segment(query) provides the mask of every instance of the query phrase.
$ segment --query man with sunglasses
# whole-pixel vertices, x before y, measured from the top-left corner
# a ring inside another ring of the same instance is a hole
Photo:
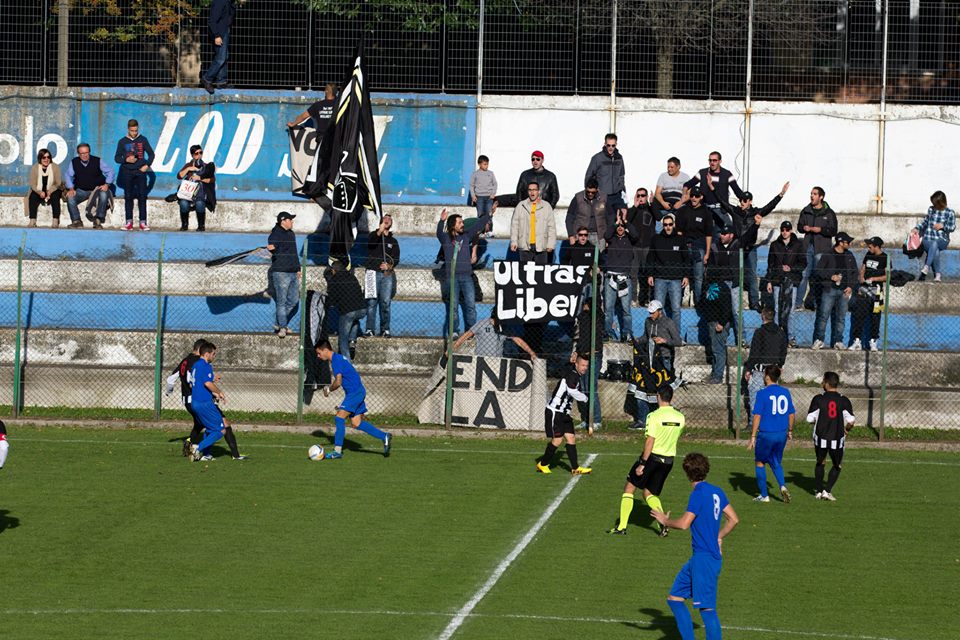
[[[699,302],[702,292],[704,269],[710,259],[712,246],[718,238],[719,234],[715,232],[713,214],[704,204],[704,195],[701,188],[694,186],[689,191],[690,201],[676,210],[676,230],[678,234],[683,236],[689,247],[690,257],[692,264],[694,301]]]
[[[827,318],[831,319],[831,342],[836,350],[844,349],[844,338],[845,324],[850,298],[854,290],[859,284],[859,270],[856,258],[849,248],[854,239],[846,233],[841,232],[836,235],[833,250],[821,256],[816,266],[815,276],[821,281],[823,289],[817,310],[812,348],[816,350],[824,347],[824,342]]]
[[[634,257],[631,272],[632,277],[637,283],[637,298],[638,306],[645,306],[652,298],[650,289],[647,285],[647,262],[649,250],[656,231],[656,224],[659,218],[652,208],[649,198],[649,191],[641,186],[635,193],[633,204],[627,211],[626,221],[636,229],[637,234],[634,238]]]
[[[586,181],[584,190],[576,194],[568,207],[565,221],[569,245],[573,246],[576,242],[575,230],[585,226],[588,231],[589,240],[592,244],[600,247],[600,252],[605,249],[605,238],[607,230],[607,196],[600,192],[597,178],[591,178]]]
[[[712,151],[708,157],[708,167],[699,170],[683,187],[688,190],[698,185],[704,194],[704,205],[713,212],[718,229],[732,222],[721,209],[720,202],[729,202],[729,191],[732,189],[738,198],[742,198],[744,193],[730,171],[721,166],[722,155],[717,151]],[[685,192],[680,204],[688,200],[690,196]]]
[[[662,302],[667,314],[679,328],[680,324],[680,313],[682,289],[689,286],[690,260],[686,241],[675,232],[675,215],[667,212],[662,219],[662,232],[653,238],[648,256],[651,274],[647,279],[648,286],[653,287],[655,300]]]
[[[521,173],[516,190],[517,202],[521,202],[528,197],[528,187],[531,182],[536,182],[539,186],[540,197],[550,204],[551,208],[555,208],[559,199],[559,189],[556,175],[543,166],[544,156],[542,151],[536,150],[531,153],[531,168]]]
[[[592,157],[585,174],[585,183],[596,178],[601,193],[605,194],[608,210],[608,216],[613,217],[621,209],[626,207],[623,197],[625,190],[625,170],[623,158],[617,148],[618,140],[617,135],[611,132],[606,135],[603,148]]]
[[[760,312],[760,295],[757,274],[757,265],[756,238],[750,243],[743,242],[743,232],[753,224],[760,225],[763,218],[773,211],[789,189],[790,183],[788,180],[783,186],[780,192],[769,202],[765,206],[760,208],[753,206],[753,197],[751,192],[745,190],[740,197],[739,208],[724,201],[720,201],[720,206],[731,218],[736,237],[741,239],[741,243],[744,250],[744,281],[746,285],[750,309]]]
[[[182,198],[178,199],[180,214],[181,224],[180,231],[188,231],[189,215],[191,207],[196,211],[197,223],[197,232],[205,232],[205,219],[207,210],[214,211],[216,204],[215,163],[203,161],[203,148],[199,145],[192,145],[190,148],[191,160],[184,165],[177,174],[178,179],[182,180],[187,179],[200,183],[192,201]]]
[[[764,279],[763,294],[763,306],[776,310],[778,324],[788,336],[790,347],[796,347],[797,343],[794,334],[790,332],[789,325],[790,314],[793,309],[793,300],[794,288],[801,280],[807,258],[803,243],[793,232],[793,225],[788,219],[781,222],[779,237],[770,244],[767,273]],[[775,289],[780,289],[775,296]]]

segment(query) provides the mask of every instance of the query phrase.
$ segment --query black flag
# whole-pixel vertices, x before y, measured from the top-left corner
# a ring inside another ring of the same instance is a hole
[[[330,203],[331,226],[330,259],[341,259],[349,264],[349,252],[356,234],[356,221],[367,211],[373,211],[379,220],[382,215],[379,171],[371,102],[363,67],[362,41],[357,47],[351,69],[338,98],[332,121],[326,131],[311,172],[317,179],[309,189],[305,187],[305,195],[317,199],[327,198]]]

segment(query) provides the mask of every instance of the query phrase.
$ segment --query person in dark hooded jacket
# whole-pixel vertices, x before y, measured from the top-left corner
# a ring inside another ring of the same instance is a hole
[[[768,268],[763,283],[761,299],[762,306],[775,309],[779,325],[787,335],[790,346],[795,347],[797,342],[789,329],[790,314],[793,309],[793,297],[795,288],[801,280],[806,266],[807,255],[802,241],[793,232],[793,224],[788,220],[784,220],[780,226],[780,237],[771,243],[768,258]],[[773,295],[778,287],[778,296]]]
[[[763,372],[766,366],[774,364],[782,368],[785,362],[788,344],[786,334],[781,327],[774,322],[774,311],[770,308],[762,308],[761,313],[763,324],[753,334],[748,358],[744,365],[744,379],[749,400],[747,408],[747,415],[749,416],[755,404],[757,394],[765,385]]]

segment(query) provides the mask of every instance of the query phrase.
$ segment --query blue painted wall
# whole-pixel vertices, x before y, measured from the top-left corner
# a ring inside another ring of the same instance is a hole
[[[204,146],[207,158],[218,165],[218,198],[242,200],[291,200],[288,158],[289,144],[285,125],[320,95],[289,92],[245,91],[242,96],[226,95],[213,98],[201,90],[135,89],[116,90],[91,88],[72,90],[69,95],[41,95],[45,90],[24,89],[19,95],[0,102],[0,195],[19,195],[25,192],[27,175],[39,148],[48,147],[62,166],[73,157],[76,145],[83,140],[91,144],[93,153],[112,163],[117,141],[126,134],[127,119],[134,118],[140,122],[141,130],[158,152],[154,164],[156,182],[151,195],[161,197],[176,190],[176,173],[187,160],[189,147],[196,142]],[[384,129],[379,144],[383,201],[389,204],[436,204],[462,197],[474,163],[475,138],[475,99],[469,96],[374,94],[374,117]]]

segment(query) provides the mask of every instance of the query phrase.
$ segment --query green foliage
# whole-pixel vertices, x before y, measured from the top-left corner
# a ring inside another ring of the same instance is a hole
[[[156,38],[172,43],[178,39],[181,22],[197,16],[197,6],[208,4],[210,0],[134,0],[128,3],[122,3],[118,0],[86,0],[79,2],[73,1],[70,11],[78,11],[85,15],[103,15],[107,24],[96,28],[87,34],[91,40],[104,43],[121,42],[129,42],[141,37]]]

